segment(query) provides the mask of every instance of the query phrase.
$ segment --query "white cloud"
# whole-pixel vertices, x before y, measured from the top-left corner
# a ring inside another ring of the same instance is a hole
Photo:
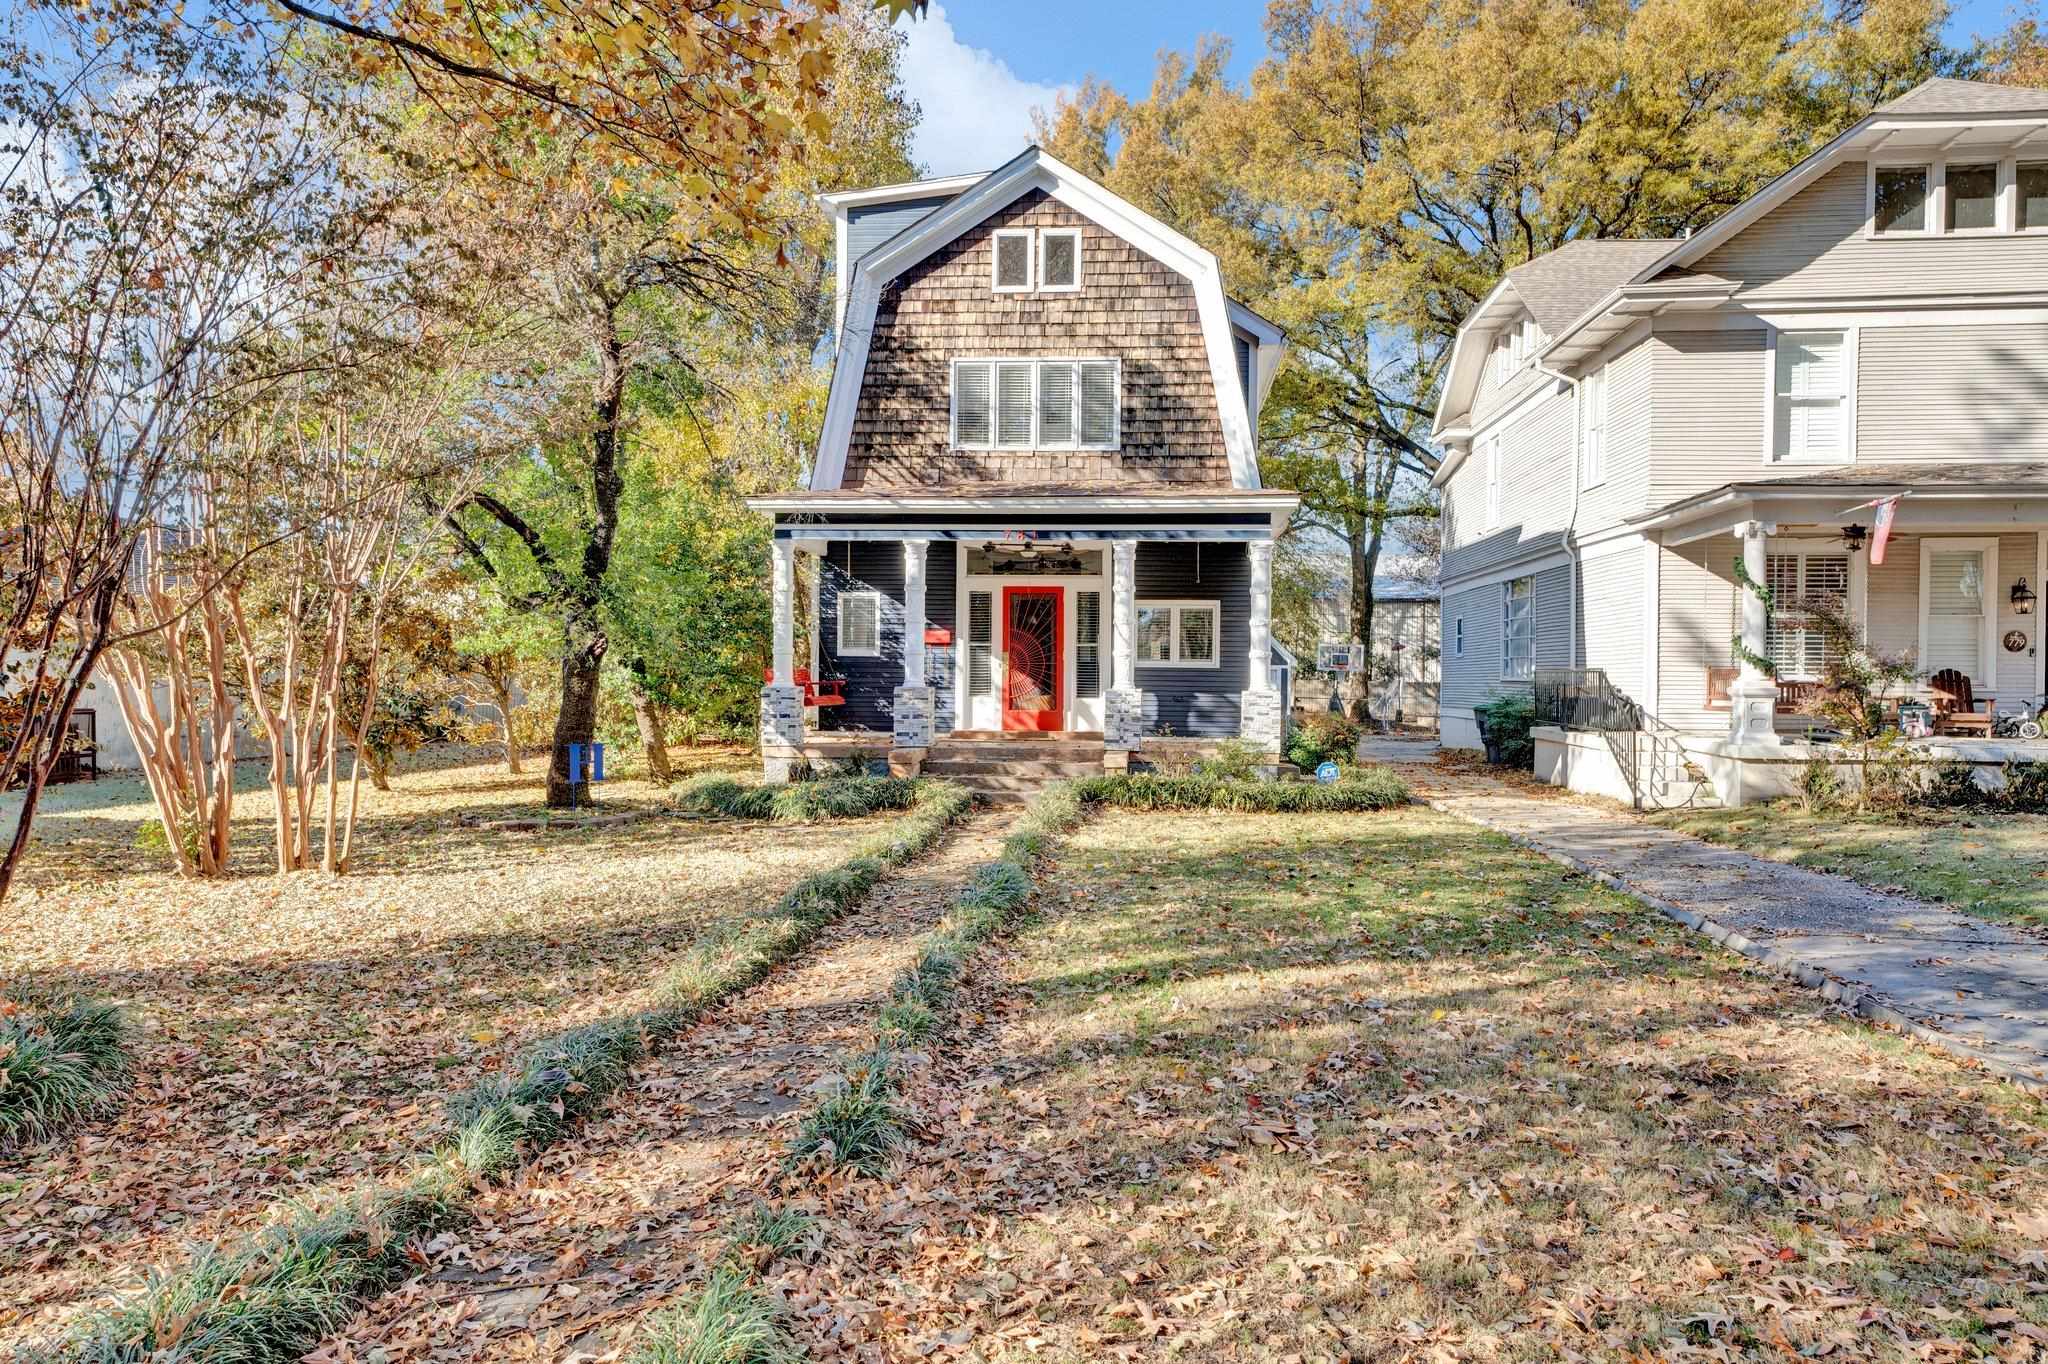
[[[991,170],[1024,149],[1032,137],[1031,111],[1036,107],[1050,111],[1058,97],[1074,88],[1041,84],[1021,79],[997,54],[960,43],[941,4],[933,3],[923,18],[909,23],[901,71],[905,93],[919,104],[923,115],[916,134],[915,153],[934,176]]]

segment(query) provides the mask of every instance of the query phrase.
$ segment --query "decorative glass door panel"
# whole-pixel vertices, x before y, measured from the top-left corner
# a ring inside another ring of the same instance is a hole
[[[1064,727],[1061,695],[1063,620],[1063,589],[1055,586],[1033,587],[1007,586],[1002,589],[1002,612],[1005,664],[1003,694],[1003,726],[1005,730],[1054,731]]]

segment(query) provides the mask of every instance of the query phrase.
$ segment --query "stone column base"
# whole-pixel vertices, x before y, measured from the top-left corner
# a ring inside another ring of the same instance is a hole
[[[770,685],[762,688],[759,737],[763,758],[764,782],[780,784],[790,782],[803,764],[804,716],[801,691],[795,687]]]
[[[896,750],[917,750],[921,753],[930,747],[933,739],[935,701],[933,689],[922,686],[900,686],[894,691],[893,708],[893,745]]]
[[[1745,678],[1737,681],[1730,689],[1730,742],[1748,746],[1778,746],[1781,742],[1774,723],[1779,691],[1775,682],[1767,678],[1753,680]]]
[[[1129,749],[1115,749],[1105,748],[1103,760],[1104,773],[1113,775],[1127,773],[1130,769],[1135,753]]]
[[[1284,720],[1281,694],[1276,688],[1250,689],[1241,693],[1240,739],[1265,753],[1278,754],[1283,746]]]
[[[1111,688],[1104,695],[1104,739],[1106,751],[1122,751],[1126,753],[1139,747],[1143,736],[1143,692],[1135,688]]]
[[[892,777],[903,778],[915,778],[921,775],[922,769],[928,755],[928,748],[894,747],[888,755],[889,772]]]

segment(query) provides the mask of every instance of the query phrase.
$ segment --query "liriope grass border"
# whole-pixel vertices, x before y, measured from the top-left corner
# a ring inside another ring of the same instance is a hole
[[[848,1058],[836,1081],[800,1125],[786,1153],[786,1169],[816,1160],[878,1175],[904,1140],[908,1116],[901,1102],[892,1064],[895,1052],[934,1037],[951,1018],[959,985],[973,951],[1008,925],[1030,900],[1035,869],[1057,838],[1078,826],[1088,810],[1080,792],[1087,780],[1050,786],[1033,800],[1004,841],[997,857],[976,870],[938,926],[922,937],[916,959],[898,975],[876,1017],[870,1047]]]
[[[1410,804],[1413,796],[1406,783],[1388,768],[1373,766],[1351,773],[1333,783],[1232,780],[1195,775],[1182,777],[1153,773],[1122,773],[1083,778],[1074,784],[1076,797],[1085,804],[1144,810],[1216,811],[1250,813],[1334,813],[1378,811]]]
[[[887,872],[929,849],[972,808],[972,798],[955,786],[921,782],[911,812],[836,868],[804,878],[766,913],[720,921],[692,946],[663,982],[657,1006],[576,1028],[536,1042],[519,1054],[511,1075],[481,1084],[452,1099],[448,1109],[455,1129],[398,1184],[346,1198],[325,1209],[287,1205],[272,1224],[234,1244],[201,1246],[183,1268],[154,1274],[140,1291],[109,1307],[90,1312],[61,1339],[16,1352],[21,1364],[139,1364],[163,1356],[238,1364],[286,1364],[303,1356],[398,1277],[410,1262],[409,1242],[456,1222],[481,1182],[496,1180],[564,1135],[626,1082],[632,1066],[710,1009],[758,981],[860,903]]]
[[[724,815],[732,818],[801,822],[860,817],[914,806],[927,782],[910,778],[865,776],[832,778],[772,786],[745,782],[720,774],[706,774],[685,782],[673,792],[675,808],[691,813]]]
[[[50,994],[19,988],[0,998],[0,1150],[42,1140],[78,1121],[103,1114],[115,1107],[132,1073],[130,1027],[122,1010],[114,1004],[77,994]]]

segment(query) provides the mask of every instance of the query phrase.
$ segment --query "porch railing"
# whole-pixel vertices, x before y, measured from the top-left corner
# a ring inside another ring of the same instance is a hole
[[[1533,695],[1536,723],[1571,729],[1608,732],[1638,729],[1642,710],[1609,681],[1603,669],[1538,667],[1533,674]]]

